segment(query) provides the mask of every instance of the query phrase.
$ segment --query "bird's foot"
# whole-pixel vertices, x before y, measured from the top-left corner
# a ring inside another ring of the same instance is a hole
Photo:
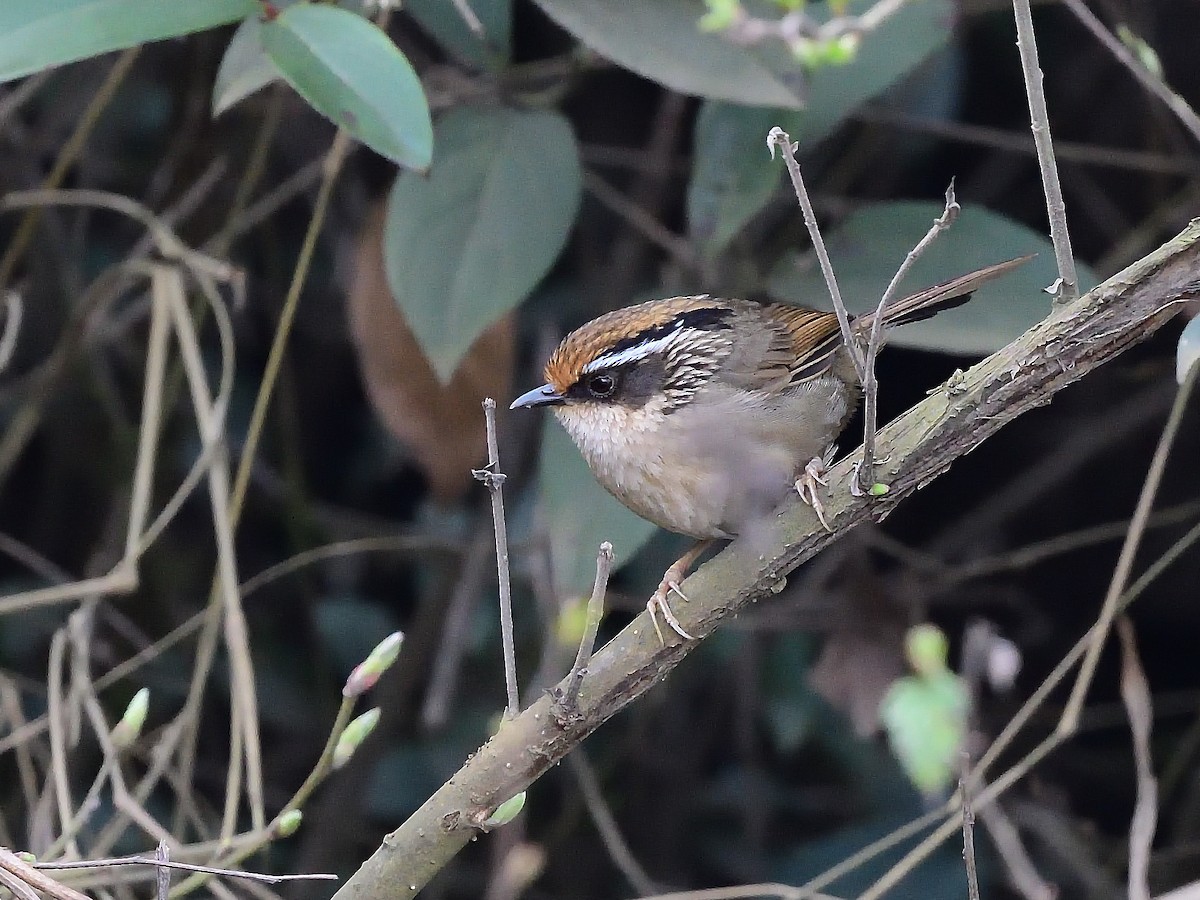
[[[658,588],[647,603],[647,609],[661,645],[666,646],[666,641],[658,620],[659,613],[669,628],[685,640],[694,640],[693,636],[684,629],[671,609],[668,598],[673,591],[687,603],[688,599],[672,576],[672,572],[668,570]]]
[[[830,454],[827,451],[826,458],[813,458],[805,466],[802,474],[796,481],[794,487],[801,500],[811,507],[823,527],[828,531],[832,531],[825,517],[823,504],[818,493],[818,486],[827,486],[827,458]]]

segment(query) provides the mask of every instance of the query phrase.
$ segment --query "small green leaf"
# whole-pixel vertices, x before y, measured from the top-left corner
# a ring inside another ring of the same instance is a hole
[[[330,766],[335,770],[342,768],[352,757],[362,743],[377,727],[382,711],[377,707],[361,714],[348,723],[336,742]]]
[[[556,112],[460,107],[440,118],[437,130],[438,156],[428,178],[407,171],[398,177],[389,198],[384,240],[385,268],[392,293],[440,379],[448,381],[462,357],[482,331],[525,298],[547,272],[565,244],[580,200],[581,180],[577,147],[568,121]]]
[[[512,0],[466,0],[482,25],[485,38],[481,39],[467,24],[455,3],[444,0],[405,0],[404,9],[450,53],[467,62],[484,69],[495,68],[509,61],[511,56]]]
[[[427,169],[431,160],[433,135],[428,105],[418,78],[405,56],[378,27],[346,9],[310,3],[301,3],[287,8],[261,27],[262,46],[288,82],[314,108],[376,152],[403,166],[419,170]]]
[[[557,589],[568,595],[589,593],[594,582],[596,558],[595,548],[603,541],[610,541],[619,560],[630,561],[655,531],[654,525],[638,517],[607,492],[595,479],[577,448],[552,415],[545,415],[539,474],[539,487],[546,517]]]
[[[894,753],[914,785],[928,796],[938,796],[953,782],[958,766],[958,756],[967,732],[969,705],[967,690],[961,678],[947,669],[934,677],[907,676],[895,681],[882,700],[880,714]]]
[[[1181,333],[1177,347],[1177,379],[1181,386],[1192,368],[1200,362],[1200,316],[1192,319],[1185,327]]]
[[[949,643],[945,633],[935,625],[926,623],[910,628],[905,637],[905,654],[911,668],[919,675],[927,678],[937,676],[948,670]]]
[[[276,824],[276,833],[278,837],[285,838],[294,834],[299,828],[302,822],[303,814],[301,810],[297,809],[292,809],[283,813],[279,818]]]
[[[884,483],[875,482],[871,485],[868,492],[873,497],[879,497],[886,496],[890,491],[890,486]]]
[[[256,17],[250,17],[242,22],[232,36],[223,56],[215,80],[211,99],[212,115],[215,117],[273,81],[280,78],[281,74],[262,46],[261,37],[262,21]]]
[[[711,257],[719,254],[748,222],[768,204],[781,179],[783,167],[771,162],[762,151],[763,138],[780,117],[778,110],[743,106],[717,101],[707,101],[701,106],[694,129],[692,172],[687,195],[687,215],[689,236]]]
[[[1135,33],[1126,24],[1117,24],[1116,35],[1123,44],[1132,51],[1139,62],[1147,71],[1159,78],[1163,76],[1163,71],[1160,58],[1154,49],[1142,38]]]
[[[1042,289],[1056,278],[1054,256],[1047,238],[984,208],[964,205],[954,225],[940,235],[916,263],[899,289],[902,295],[985,266],[1030,253],[1039,253],[1038,257],[997,281],[984,285],[967,304],[926,321],[890,330],[887,337],[888,344],[969,355],[989,353],[1010,342],[1049,313],[1051,304]],[[874,309],[901,262],[943,210],[943,203],[904,201],[866,205],[848,217],[837,230],[824,236],[846,305],[853,314]],[[778,261],[768,280],[768,292],[776,298],[822,309],[832,309],[823,279],[812,257],[789,252]],[[1088,267],[1079,265],[1080,288],[1085,291],[1097,282]]]
[[[522,810],[526,801],[526,792],[522,791],[516,795],[498,806],[483,824],[488,827],[498,827],[512,821]]]
[[[254,15],[260,10],[256,0],[187,0],[183,2],[165,2],[161,0],[4,0],[0,5],[0,83],[54,66],[145,43],[183,35],[212,28]]]
[[[781,106],[793,109],[801,107],[800,72],[781,73],[770,60],[769,48],[742,47],[717,34],[700,30],[698,24],[707,12],[702,0],[534,0],[551,18],[590,48],[638,74],[685,94],[750,104]]]

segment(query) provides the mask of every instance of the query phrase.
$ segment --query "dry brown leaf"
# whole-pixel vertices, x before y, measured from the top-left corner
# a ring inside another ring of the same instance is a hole
[[[383,264],[382,237],[385,214],[382,201],[372,206],[357,240],[354,270],[348,295],[348,316],[358,353],[360,369],[372,404],[391,432],[411,452],[428,481],[434,498],[445,503],[461,498],[472,483],[471,471],[486,460],[485,424],[480,402],[489,395],[502,402],[510,395],[515,341],[513,317],[510,313],[482,333],[469,350],[448,384],[442,386],[389,291]]]

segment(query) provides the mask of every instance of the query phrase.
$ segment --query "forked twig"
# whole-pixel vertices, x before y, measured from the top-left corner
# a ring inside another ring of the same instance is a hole
[[[875,373],[875,362],[881,346],[884,329],[884,310],[897,293],[902,282],[913,266],[937,237],[954,223],[961,208],[956,201],[953,178],[946,189],[944,212],[934,222],[925,235],[906,256],[894,275],[882,296],[876,309],[869,338],[864,366],[866,377],[862,380],[864,396],[864,439],[862,463],[855,483],[864,490],[869,490],[874,483],[874,453],[877,425],[877,403],[878,385]]]

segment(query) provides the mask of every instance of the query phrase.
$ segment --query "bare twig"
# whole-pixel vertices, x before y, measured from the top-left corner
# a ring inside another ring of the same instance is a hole
[[[1161,79],[1141,65],[1128,48],[1109,31],[1082,0],[1061,0],[1064,4],[1079,20],[1113,55],[1123,65],[1132,73],[1135,78],[1147,91],[1165,104],[1191,134],[1195,140],[1200,141],[1200,117],[1184,98],[1175,92]]]
[[[7,848],[0,847],[0,868],[25,884],[57,900],[91,900],[86,895],[67,886],[41,873],[32,865],[27,863]],[[5,885],[11,887],[10,882]]]
[[[959,790],[961,799],[962,813],[963,856],[967,879],[969,900],[980,900],[980,895],[973,834],[975,820],[969,784],[971,776],[969,755],[964,750],[961,755],[962,759],[962,773],[959,780]]]
[[[22,319],[23,305],[20,295],[15,291],[5,291],[4,297],[5,311],[3,332],[0,336],[0,373],[6,368],[11,361],[16,348]]]
[[[506,476],[499,471],[498,444],[496,424],[496,404],[494,399],[489,397],[483,401],[485,416],[488,453],[488,463],[487,468],[473,471],[474,477],[484,483],[490,493],[494,527],[497,561],[501,628],[507,696],[506,718],[515,718],[520,712],[516,667],[514,630],[512,613],[508,542],[503,502],[502,487]]]
[[[1070,735],[1077,729],[1080,714],[1105,641],[1118,610],[1118,601],[1128,582],[1136,554],[1146,527],[1165,468],[1191,394],[1200,373],[1200,367],[1193,367],[1178,392],[1149,468],[1097,622],[1092,632],[1092,639],[1058,726],[1058,732]]]
[[[156,900],[167,900],[171,880],[169,846],[165,841],[160,841],[156,848],[155,855],[156,885]]]
[[[850,325],[850,318],[838,287],[835,274],[817,222],[814,209],[803,180],[796,154],[798,147],[791,142],[789,135],[776,125],[767,135],[767,144],[773,159],[776,148],[780,149],[802,211],[804,219],[836,312],[843,340],[861,383],[865,378],[866,372],[863,352]]]
[[[1131,900],[1151,900],[1147,877],[1153,840],[1156,828],[1158,806],[1157,791],[1150,746],[1150,740],[1153,718],[1151,695],[1147,679],[1139,658],[1133,626],[1127,615],[1117,619],[1117,632],[1120,639],[1122,663],[1121,667],[1120,690],[1129,718],[1137,776],[1136,803],[1129,834],[1128,895]]]
[[[925,235],[906,256],[888,285],[879,302],[873,319],[864,363],[865,377],[862,382],[864,395],[864,429],[863,460],[856,483],[865,491],[874,484],[874,450],[877,422],[877,403],[878,385],[875,373],[875,362],[882,343],[884,328],[884,312],[888,304],[895,296],[904,278],[916,262],[940,234],[951,226],[957,218],[960,208],[955,196],[953,178],[946,189],[944,211],[933,223]]]
[[[593,592],[587,604],[586,623],[574,664],[568,676],[568,686],[563,699],[563,705],[568,712],[575,709],[588,662],[593,651],[596,636],[604,609],[604,601],[608,580],[614,557],[613,548],[610,542],[605,541],[599,546]]]
[[[978,808],[978,815],[1004,864],[1010,885],[1027,900],[1054,900],[1058,893],[1055,886],[1045,881],[1035,868],[1021,840],[1020,833],[998,801]]]
[[[1078,279],[1067,224],[1064,201],[1053,148],[1043,85],[1043,74],[1040,68],[1029,0],[1013,0],[1019,50],[1031,118],[1031,129],[1037,151],[1048,215],[1051,239],[1054,247],[1060,281],[1055,292],[1055,302],[1067,303],[1078,297]]]
[[[251,872],[242,870],[192,864],[154,857],[134,855],[121,857],[64,862],[40,862],[32,865],[38,870],[56,870],[87,869],[126,866],[152,866],[157,868],[179,870],[231,877],[271,884],[302,880],[337,880],[338,875],[325,873],[275,875]]]
[[[622,834],[610,809],[605,801],[593,768],[581,748],[568,757],[568,762],[579,786],[589,814],[601,837],[602,842],[612,861],[621,872],[637,895],[651,894],[658,889],[638,860]]]

